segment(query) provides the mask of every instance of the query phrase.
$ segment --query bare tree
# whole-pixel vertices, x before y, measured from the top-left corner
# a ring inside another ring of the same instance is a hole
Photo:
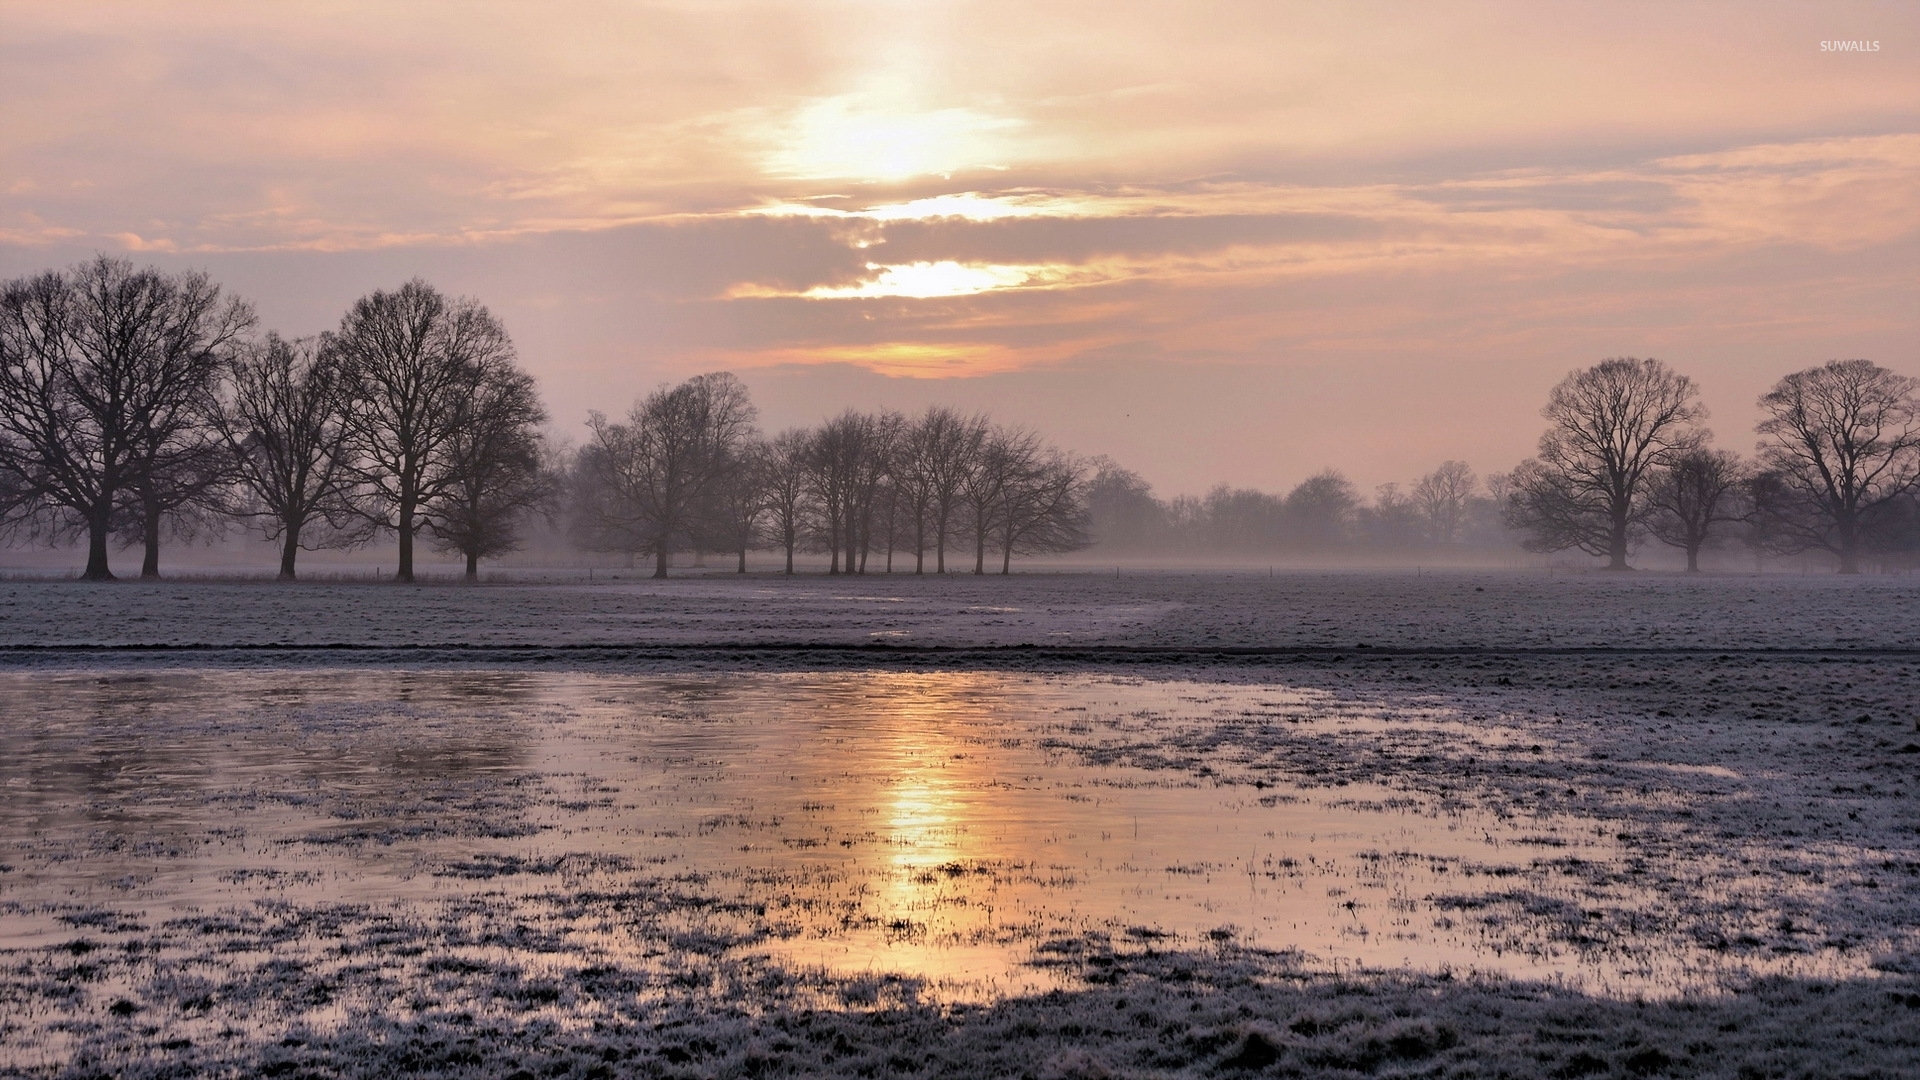
[[[297,551],[323,546],[348,546],[365,540],[371,528],[353,506],[337,362],[312,337],[288,341],[270,332],[264,341],[239,351],[228,363],[226,400],[216,416],[217,430],[228,448],[244,496],[235,510],[281,547],[280,580],[295,580]]]
[[[868,416],[848,492],[850,501],[847,519],[854,550],[849,552],[849,568],[856,551],[858,556],[858,573],[865,574],[867,561],[873,546],[873,533],[882,494],[892,495],[890,488],[898,455],[895,449],[904,438],[908,425],[907,419],[899,413],[889,411]]]
[[[1833,361],[1783,377],[1758,403],[1768,416],[1758,427],[1762,461],[1798,497],[1803,513],[1778,515],[1775,519],[1796,547],[1826,550],[1837,557],[1841,574],[1856,573],[1873,514],[1920,484],[1920,380],[1897,374],[1863,359]]]
[[[761,540],[761,524],[768,514],[768,474],[772,465],[770,444],[759,438],[751,436],[734,449],[719,481],[700,515],[705,525],[698,531],[713,547],[736,553],[738,573],[747,573],[747,553]]]
[[[1353,484],[1337,471],[1329,468],[1308,478],[1289,492],[1285,502],[1288,524],[1296,543],[1305,548],[1323,550],[1334,548],[1346,539],[1352,516],[1361,500]]]
[[[467,367],[470,381],[443,455],[446,480],[428,505],[427,526],[438,550],[463,555],[467,581],[477,580],[479,560],[519,549],[520,531],[529,514],[551,508],[560,488],[539,431],[548,418],[531,377],[512,363],[511,353],[496,353]]]
[[[1455,543],[1478,483],[1477,477],[1464,461],[1448,460],[1416,483],[1411,496],[1412,502],[1425,520],[1426,532],[1430,542],[1442,546],[1449,546]]]
[[[655,558],[654,578],[666,578],[674,550],[688,542],[698,523],[697,515],[723,481],[739,446],[753,434],[756,413],[744,384],[728,372],[700,375],[675,387],[662,387],[633,405],[624,424],[612,423],[597,412],[588,421],[593,437],[581,455],[581,490],[594,496],[581,510],[577,535],[630,544],[625,550],[650,552]]]
[[[1685,550],[1688,572],[1699,571],[1698,555],[1718,525],[1746,520],[1738,498],[1744,487],[1747,471],[1737,455],[1732,452],[1700,448],[1677,454],[1656,471],[1649,486],[1647,527],[1659,540]]]
[[[961,503],[964,486],[986,437],[988,426],[985,417],[965,415],[944,407],[930,407],[917,422],[911,440],[914,456],[912,470],[924,487],[927,499],[926,520],[930,526],[936,554],[936,572],[944,574],[946,549],[954,531],[955,513]],[[916,573],[924,572],[924,563],[916,563]]]
[[[807,522],[810,467],[814,452],[812,434],[799,428],[780,432],[767,446],[763,461],[762,488],[770,523],[771,538],[784,550],[786,575],[794,574],[794,556]]]
[[[872,534],[872,509],[875,495],[887,468],[887,449],[893,437],[893,420],[847,409],[814,431],[814,450],[808,486],[822,539],[827,541],[829,575],[841,574],[841,559],[845,558],[845,573],[862,573]]]
[[[894,478],[896,513],[905,517],[905,522],[896,524],[900,539],[911,537],[915,558],[915,574],[924,574],[933,496],[933,474],[929,464],[933,454],[928,447],[929,427],[923,418],[911,423],[904,429],[895,447],[891,473]]]
[[[1609,358],[1587,369],[1571,373],[1554,388],[1542,413],[1551,423],[1539,442],[1539,455],[1514,470],[1508,511],[1509,524],[1528,532],[1527,547],[1540,552],[1575,548],[1609,559],[1608,569],[1626,571],[1629,549],[1647,511],[1645,488],[1650,473],[1675,455],[1696,448],[1704,434],[1693,425],[1706,416],[1693,381],[1654,359]]]
[[[1415,496],[1402,493],[1395,482],[1376,486],[1373,504],[1359,508],[1357,515],[1362,531],[1374,545],[1385,550],[1404,551],[1417,548],[1424,542],[1432,542],[1431,521]]]
[[[1010,500],[1038,467],[1044,443],[1037,434],[1028,429],[995,425],[983,436],[973,462],[962,481],[961,494],[971,516],[971,531],[975,544],[975,575],[984,575],[988,544],[999,522],[1011,509]]]
[[[1051,447],[1039,447],[1025,461],[1024,467],[1012,473],[1006,488],[998,525],[998,542],[1002,555],[1002,575],[1010,574],[1011,560],[1015,554],[1052,554],[1078,550],[1091,544],[1087,498],[1089,468],[1068,454]]]
[[[12,498],[38,508],[32,519],[51,533],[82,532],[88,537],[87,580],[111,580],[107,541],[134,501],[152,522],[147,568],[157,574],[157,533],[168,470],[187,446],[199,446],[212,386],[225,354],[254,323],[252,311],[238,299],[228,298],[201,272],[164,273],[103,256],[64,273],[52,272],[0,285],[0,426],[15,462],[6,469],[19,489]]]
[[[1091,534],[1102,547],[1111,546],[1117,550],[1140,551],[1152,549],[1162,542],[1168,530],[1168,508],[1153,496],[1150,484],[1136,472],[1126,469],[1107,456],[1090,459],[1086,466],[1093,476],[1085,488]]]
[[[360,503],[379,528],[397,533],[399,544],[397,582],[414,581],[414,538],[431,523],[433,507],[451,494],[459,475],[451,457],[481,368],[511,362],[513,348],[503,326],[478,301],[448,298],[417,277],[392,292],[376,291],[354,303],[329,345],[340,357],[346,423],[356,477],[370,496]]]

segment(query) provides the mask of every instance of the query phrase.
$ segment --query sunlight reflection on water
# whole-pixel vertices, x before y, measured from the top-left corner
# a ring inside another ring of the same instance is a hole
[[[473,895],[507,923],[565,907],[571,941],[614,952],[646,948],[613,897],[638,888],[673,894],[671,948],[762,954],[845,973],[903,971],[963,997],[1051,985],[1058,976],[1033,960],[1070,953],[1089,937],[1125,948],[1197,948],[1215,940],[1304,953],[1326,964],[1495,971],[1617,989],[1682,981],[1699,959],[1655,940],[1612,952],[1467,916],[1473,895],[1514,888],[1507,876],[1547,859],[1614,859],[1609,830],[1576,818],[1498,817],[1401,790],[1355,784],[1301,789],[1237,768],[1231,745],[1201,761],[1169,739],[1230,716],[1305,743],[1333,734],[1466,724],[1444,710],[1407,707],[1394,715],[1317,691],[1081,676],[874,672],[656,677],[574,672],[176,671],[139,677],[50,674],[0,675],[4,735],[0,946],[35,945],[63,932],[61,912],[104,906],[150,918],[268,902],[422,905]],[[1499,740],[1497,726],[1479,724],[1474,737]]]

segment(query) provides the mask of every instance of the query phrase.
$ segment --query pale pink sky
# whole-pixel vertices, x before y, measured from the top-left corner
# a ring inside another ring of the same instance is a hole
[[[1503,470],[1531,450],[1546,389],[1570,368],[1610,355],[1660,355],[1702,382],[1723,445],[1749,449],[1754,397],[1788,369],[1855,355],[1920,375],[1920,6],[1909,3],[939,3],[916,0],[768,3],[0,3],[0,275],[64,265],[100,250],[209,269],[290,335],[327,329],[356,295],[421,274],[502,314],[567,436],[593,407],[616,412],[658,382],[724,366],[748,380],[770,428],[809,421],[844,406],[959,404],[1036,424],[1076,450],[1114,454],[1171,494],[1222,481],[1275,489],[1332,463],[1365,485],[1412,478],[1448,456]],[[1878,51],[1821,51],[1822,41],[1877,41]]]

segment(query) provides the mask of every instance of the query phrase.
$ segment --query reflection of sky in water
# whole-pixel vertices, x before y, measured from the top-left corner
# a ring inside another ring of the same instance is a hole
[[[1309,789],[1216,782],[1235,771],[1229,752],[1163,769],[1091,764],[1068,744],[1168,751],[1167,734],[1236,717],[1286,724],[1285,739],[1453,726],[1466,738],[1498,742],[1506,733],[1429,710],[1396,714],[1287,688],[976,673],[866,673],[636,677],[591,673],[208,671],[131,679],[24,673],[0,677],[3,789],[0,943],[29,944],[60,932],[44,914],[61,904],[94,904],[162,914],[273,900],[434,903],[466,892],[491,896],[503,920],[560,892],[665,883],[718,901],[687,906],[685,928],[749,949],[844,971],[900,971],[978,988],[1044,985],[1048,977],[1026,965],[1040,946],[1088,933],[1128,947],[1201,947],[1214,938],[1305,952],[1327,963],[1494,970],[1616,987],[1669,985],[1716,963],[1698,949],[1650,939],[1607,951],[1567,944],[1549,925],[1492,927],[1458,898],[1532,887],[1579,918],[1577,885],[1500,875],[1551,859],[1609,860],[1615,853],[1596,823],[1439,812],[1433,799],[1358,785]],[[565,870],[493,874],[513,859]],[[616,919],[593,947],[621,950]]]

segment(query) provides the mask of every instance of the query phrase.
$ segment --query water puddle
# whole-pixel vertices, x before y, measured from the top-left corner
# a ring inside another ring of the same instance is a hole
[[[671,963],[676,955],[764,955],[845,975],[903,973],[960,998],[1031,989],[1089,973],[1100,949],[1203,948],[1213,941],[1303,953],[1317,964],[1495,972],[1619,991],[1680,987],[1713,963],[1702,950],[1647,934],[1632,940],[1566,931],[1587,922],[1579,880],[1552,886],[1552,866],[1605,865],[1619,857],[1609,828],[1580,818],[1496,815],[1407,786],[1294,786],[1236,769],[1231,742],[1196,764],[1168,747],[1225,717],[1302,745],[1366,732],[1386,741],[1416,730],[1501,744],[1510,734],[1436,709],[1362,707],[1315,691],[1079,676],[878,672],[660,677],[568,672],[179,671],[141,676],[14,673],[0,683],[0,948],[31,948],[152,928],[350,905],[417,927],[463,920],[472,943],[540,939],[543,954]],[[1518,903],[1523,917],[1493,922],[1483,912]],[[1616,889],[1613,903],[1660,904]]]

